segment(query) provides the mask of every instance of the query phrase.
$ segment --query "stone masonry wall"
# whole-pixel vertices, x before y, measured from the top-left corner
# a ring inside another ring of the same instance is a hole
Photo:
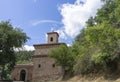
[[[54,80],[61,76],[62,75],[62,71],[61,67],[57,66],[53,66],[55,65],[54,59],[47,57],[44,57],[40,58],[35,58],[33,59],[34,65],[34,67],[33,74],[34,72],[33,76],[33,80],[34,82],[42,80],[46,81],[44,80]]]
[[[54,80],[60,77],[61,75],[62,77],[62,70],[60,66],[56,66],[55,64],[55,60],[54,59],[49,57],[48,55],[50,51],[52,48],[56,48],[59,47],[60,44],[53,44],[55,45],[50,44],[47,44],[43,45],[39,45],[35,46],[35,53],[33,57],[33,66],[34,64],[33,69],[33,75],[32,82],[37,82],[45,80],[44,81],[50,80]]]
[[[20,80],[20,74],[21,70],[25,70],[26,72],[26,76],[25,81],[31,81],[32,80],[33,66],[34,65],[25,65],[21,64],[23,65],[16,65],[12,71],[12,79],[18,81]]]
[[[58,35],[53,33],[54,34],[50,34],[48,37],[48,43],[58,43]],[[49,38],[53,38],[53,41],[49,41],[52,39]]]

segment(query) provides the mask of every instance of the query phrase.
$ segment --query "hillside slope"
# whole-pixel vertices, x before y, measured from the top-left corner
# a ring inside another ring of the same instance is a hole
[[[88,77],[90,76],[85,77],[87,76],[82,77],[84,76],[75,76],[65,81],[61,81],[61,80],[54,81],[55,82],[120,82],[120,77],[118,78],[117,76],[117,78],[111,75],[111,77],[107,78],[105,78],[105,77],[101,75],[99,76],[90,77],[92,76]],[[52,82],[53,82],[53,81],[52,81]]]

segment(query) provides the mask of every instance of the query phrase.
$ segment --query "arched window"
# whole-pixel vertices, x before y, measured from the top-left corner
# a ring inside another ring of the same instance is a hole
[[[51,43],[53,41],[53,37],[51,37],[50,39]]]
[[[25,70],[21,70],[20,75],[20,81],[25,81],[26,75],[26,71]]]

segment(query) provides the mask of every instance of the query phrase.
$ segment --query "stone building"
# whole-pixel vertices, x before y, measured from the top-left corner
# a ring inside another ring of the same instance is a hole
[[[33,69],[33,64],[32,63],[30,64],[17,64],[14,68],[12,72],[12,78],[13,80],[22,81],[31,81],[32,80],[32,76],[33,72],[32,73]]]
[[[66,44],[64,43],[60,43],[58,42],[58,38],[59,36],[57,32],[49,32],[51,33],[47,33],[48,37],[47,40],[48,40],[46,44],[36,44],[34,45],[35,51],[34,55],[33,56],[33,63],[27,64],[16,65],[13,70],[12,73],[12,78],[15,80],[20,80],[25,81],[29,80],[33,82],[45,81],[49,80],[53,80],[57,79],[62,76],[62,68],[60,66],[56,66],[55,63],[54,59],[49,57],[48,54],[52,48],[56,48],[63,44],[64,45]]]

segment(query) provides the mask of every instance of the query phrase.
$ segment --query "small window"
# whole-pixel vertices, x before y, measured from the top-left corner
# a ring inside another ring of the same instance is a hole
[[[38,67],[40,68],[41,66],[39,63]]]
[[[55,65],[55,64],[52,65],[54,69]]]
[[[53,41],[53,37],[52,38],[51,36],[50,41]]]

